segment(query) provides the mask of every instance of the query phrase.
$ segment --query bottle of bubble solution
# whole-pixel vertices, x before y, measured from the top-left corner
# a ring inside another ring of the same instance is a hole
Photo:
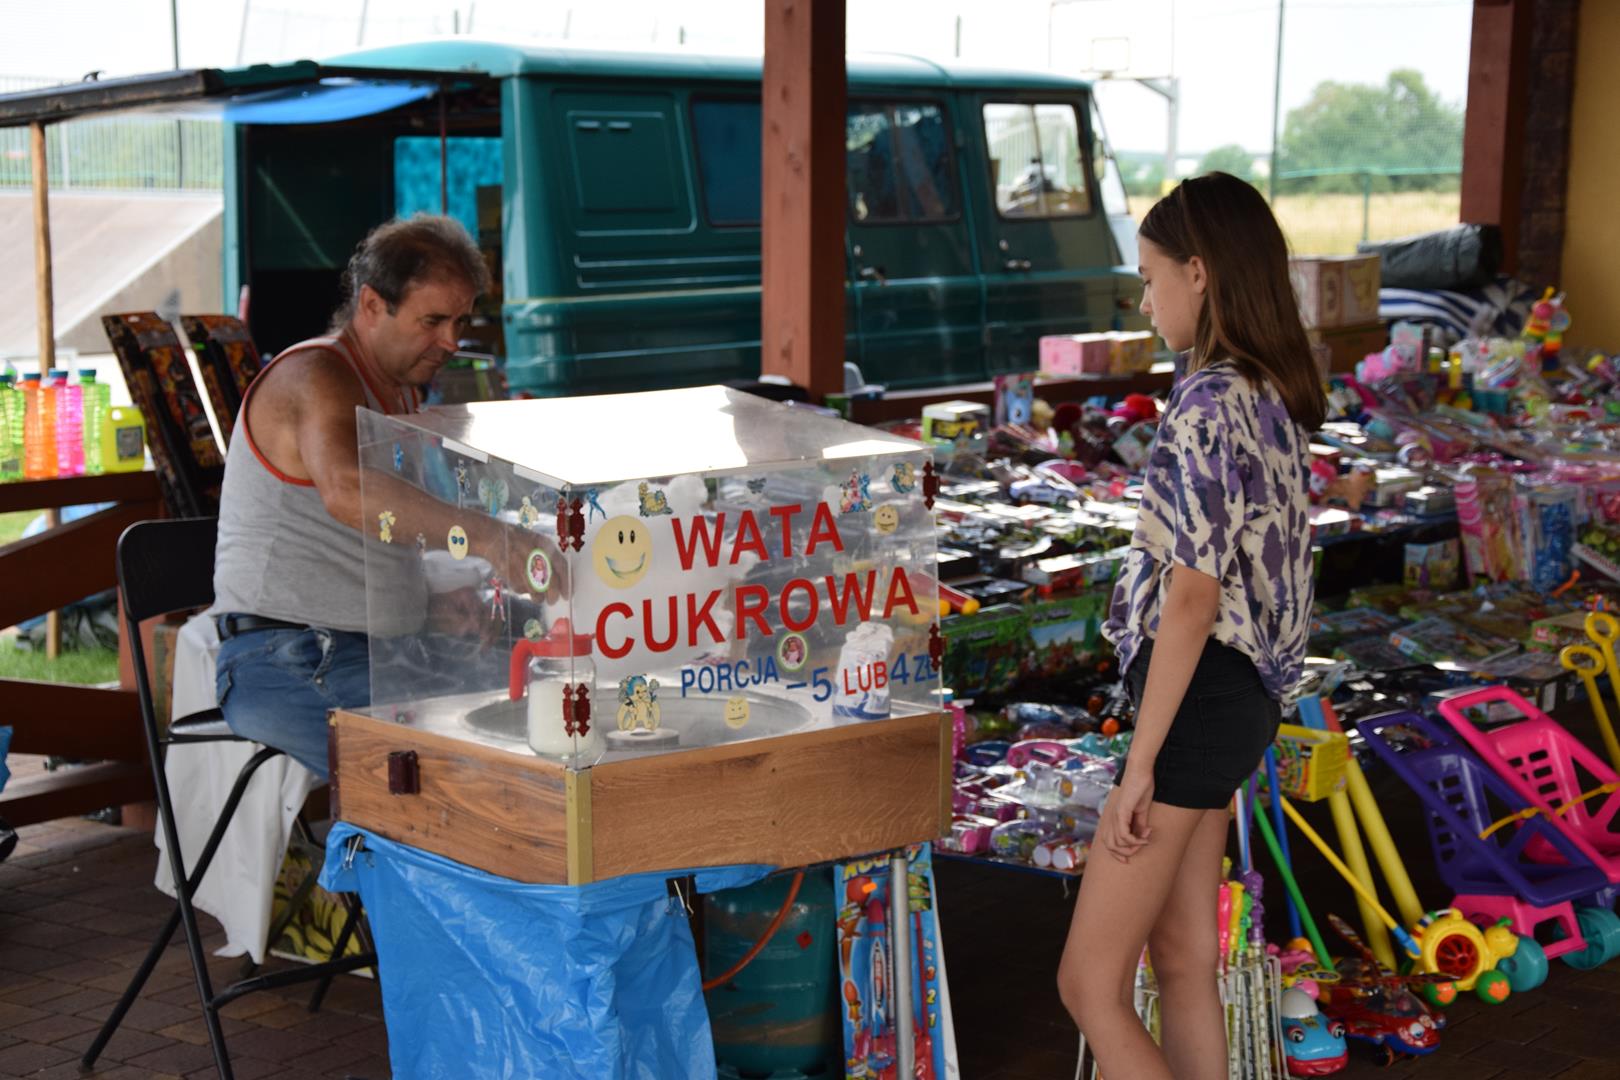
[[[94,369],[79,369],[79,380],[82,387],[83,407],[83,443],[84,471],[91,475],[101,475],[105,466],[103,459],[104,428],[110,407],[110,385],[97,381]]]
[[[57,464],[54,440],[54,401],[47,398],[50,388],[41,379],[38,372],[23,375],[22,390],[25,396],[24,447],[24,477],[30,479],[45,479],[55,475]]]
[[[0,482],[18,480],[22,475],[22,439],[24,416],[21,392],[15,388],[13,374],[9,371],[0,371]]]
[[[84,473],[82,386],[69,382],[69,372],[65,369],[55,369],[50,373],[56,390],[56,438],[59,476],[78,476]]]

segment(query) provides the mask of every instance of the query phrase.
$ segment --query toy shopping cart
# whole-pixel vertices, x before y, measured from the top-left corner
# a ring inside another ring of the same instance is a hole
[[[1450,697],[1439,704],[1439,712],[1456,731],[1507,784],[1605,874],[1610,884],[1605,906],[1611,906],[1620,880],[1620,835],[1615,817],[1620,813],[1620,777],[1605,761],[1522,696],[1504,687],[1488,687]],[[1565,856],[1542,836],[1527,839],[1524,852],[1535,861],[1554,864],[1565,862]],[[1510,707],[1523,718],[1481,729],[1471,714],[1498,704]]]
[[[1439,724],[1414,713],[1402,712],[1367,718],[1356,725],[1369,747],[1415,792],[1425,808],[1431,847],[1441,879],[1458,894],[1451,905],[1482,926],[1506,916],[1516,933],[1533,938],[1536,927],[1551,921],[1556,939],[1544,944],[1545,959],[1561,957],[1573,968],[1591,969],[1620,954],[1620,918],[1600,904],[1610,884],[1605,873],[1515,790]],[[1505,970],[1515,992],[1538,984],[1545,975],[1545,962]],[[1537,862],[1525,850],[1533,840],[1558,852],[1561,863]]]

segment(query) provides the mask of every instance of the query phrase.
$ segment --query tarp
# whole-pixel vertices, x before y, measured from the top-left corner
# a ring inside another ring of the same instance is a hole
[[[383,112],[429,97],[435,92],[435,86],[328,79],[316,84],[286,88],[228,99],[222,117],[227,122],[245,124],[304,124],[338,122]]]
[[[196,119],[216,119],[239,124],[287,125],[339,122],[380,113],[432,96],[438,87],[420,82],[352,79],[332,77],[304,84],[149,107],[140,110],[141,115]]]
[[[340,822],[330,832],[321,884],[330,890],[360,893],[375,941],[392,1070],[395,1080],[436,1077],[583,1080],[710,1080],[717,1074],[713,1045],[693,941],[684,908],[667,890],[666,879],[689,871],[633,875],[577,887],[520,884],[393,841]],[[699,893],[737,887],[764,877],[767,866],[740,866],[693,871]]]

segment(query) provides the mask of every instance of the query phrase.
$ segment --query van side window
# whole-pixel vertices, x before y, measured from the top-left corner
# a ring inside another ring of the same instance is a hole
[[[846,162],[849,205],[852,221],[864,224],[945,221],[959,217],[960,208],[950,137],[942,110],[937,104],[906,102],[850,102],[846,126]]]
[[[762,158],[761,135],[762,114],[759,100],[725,99],[693,100],[691,111],[699,179],[706,219],[713,226],[759,226],[761,222]]]
[[[1092,200],[1084,163],[1079,121],[1073,106],[1065,104],[986,103],[983,118],[998,212],[1005,218],[1046,218],[1090,215]]]

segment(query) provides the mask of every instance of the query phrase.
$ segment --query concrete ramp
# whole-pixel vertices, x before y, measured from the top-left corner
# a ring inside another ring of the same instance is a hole
[[[221,295],[222,245],[222,198],[217,193],[190,195],[52,192],[50,200],[57,348],[74,348],[83,353],[107,353],[109,346],[99,321],[102,314],[141,310],[195,313],[224,311]],[[5,270],[0,275],[0,356],[37,356],[37,337],[32,204],[28,191],[0,193],[0,251],[5,252]]]

